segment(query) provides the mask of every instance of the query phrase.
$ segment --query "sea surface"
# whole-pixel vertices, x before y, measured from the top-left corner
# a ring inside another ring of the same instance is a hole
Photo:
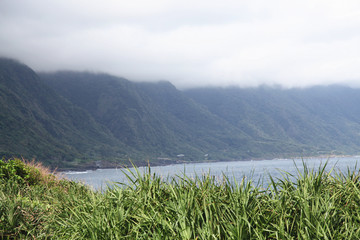
[[[152,175],[154,172],[157,176],[161,176],[164,180],[179,176],[186,176],[192,178],[196,176],[201,176],[205,174],[209,174],[221,180],[225,174],[231,181],[241,182],[244,177],[246,181],[251,180],[255,185],[259,184],[265,187],[269,184],[269,173],[274,179],[283,178],[282,175],[286,172],[296,176],[298,172],[303,173],[303,163],[305,163],[308,169],[316,171],[326,163],[326,171],[347,173],[348,170],[354,170],[358,171],[360,166],[360,156],[353,156],[349,157],[332,157],[316,158],[294,159],[280,159],[248,161],[216,162],[177,164],[164,166],[150,167]],[[129,183],[124,173],[125,169],[117,168],[119,169],[102,169],[83,171],[74,171],[64,172],[63,175],[69,179],[83,182],[99,190],[104,189],[109,185],[111,186],[114,182],[127,184]],[[149,169],[145,167],[139,167],[138,169],[142,174]],[[135,171],[131,167],[129,171]]]

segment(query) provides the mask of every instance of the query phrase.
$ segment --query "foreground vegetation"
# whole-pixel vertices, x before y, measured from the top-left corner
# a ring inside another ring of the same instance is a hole
[[[102,192],[92,190],[81,184],[58,178],[40,165],[32,163],[25,163],[17,158],[9,161],[0,161],[0,238],[5,239],[214,239],[360,239],[360,175],[356,170],[345,174],[325,172],[325,165],[314,171],[306,167],[294,178],[285,172],[282,179],[271,179],[271,184],[265,189],[248,181],[237,183],[225,177],[220,180],[208,175],[196,177],[192,179],[182,176],[164,181],[158,176],[151,174],[150,168],[146,174],[141,174],[137,171],[126,171],[131,180],[129,185],[116,184]]]

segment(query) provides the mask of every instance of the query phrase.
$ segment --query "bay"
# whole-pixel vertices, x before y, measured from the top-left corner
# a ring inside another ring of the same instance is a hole
[[[227,176],[231,181],[235,180],[240,183],[244,177],[247,181],[252,180],[255,185],[259,184],[266,187],[269,182],[269,173],[274,179],[283,178],[282,175],[286,172],[296,176],[298,172],[303,173],[303,162],[310,169],[316,171],[327,162],[326,171],[333,169],[334,172],[340,172],[345,173],[349,170],[358,170],[358,163],[360,160],[360,156],[347,156],[345,157],[325,157],[309,158],[260,160],[248,161],[214,162],[190,163],[151,167],[151,172],[161,177],[165,180],[173,177],[186,175],[187,177],[192,178],[206,174],[209,174],[221,180],[223,175]],[[68,179],[82,182],[98,190],[105,189],[106,186],[111,185],[115,182],[128,184],[128,181],[124,173],[125,169],[118,168],[116,169],[102,169],[82,171],[74,171],[64,172],[63,175]],[[139,167],[138,169],[142,175],[148,170],[148,167]],[[135,171],[131,167],[129,171]]]

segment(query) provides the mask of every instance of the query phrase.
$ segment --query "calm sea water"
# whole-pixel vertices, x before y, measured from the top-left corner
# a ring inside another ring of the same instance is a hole
[[[269,181],[269,173],[274,178],[282,178],[281,174],[285,171],[292,174],[297,174],[297,167],[302,173],[304,160],[308,168],[316,170],[327,162],[327,172],[332,169],[346,173],[348,169],[353,170],[359,170],[360,156],[350,157],[315,158],[314,158],[300,159],[280,159],[266,160],[246,161],[224,162],[177,164],[165,166],[151,167],[151,172],[166,179],[172,177],[185,175],[189,177],[200,176],[204,174],[208,174],[222,179],[223,174],[230,178],[240,182],[243,178],[250,179],[256,184],[259,183],[266,187]],[[123,173],[124,169],[99,169],[77,172],[76,171],[64,172],[65,177],[74,180],[83,182],[97,189],[103,189],[108,185],[114,182],[128,183],[127,179]],[[140,167],[139,170],[142,174],[146,171],[146,167]]]

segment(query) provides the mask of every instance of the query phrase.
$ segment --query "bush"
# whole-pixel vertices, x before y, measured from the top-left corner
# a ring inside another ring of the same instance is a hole
[[[26,162],[17,158],[6,160],[0,160],[0,239],[24,239],[28,238],[32,239],[39,238],[47,224],[46,219],[54,209],[52,209],[54,199],[53,195],[63,195],[66,188],[62,186],[63,180],[57,180],[54,174],[51,174],[49,170],[41,165],[33,162]]]
[[[44,167],[39,163],[34,164],[34,161],[30,162],[26,162],[17,158],[7,160],[3,160],[5,159],[0,160],[0,182],[14,181],[20,184],[34,185],[43,184],[55,183],[56,179],[55,175],[50,173],[50,170]]]

